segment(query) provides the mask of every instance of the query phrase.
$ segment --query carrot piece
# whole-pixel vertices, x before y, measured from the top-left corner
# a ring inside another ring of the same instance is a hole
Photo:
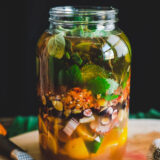
[[[0,134],[5,136],[7,133],[6,129],[1,125],[3,124],[0,124]]]

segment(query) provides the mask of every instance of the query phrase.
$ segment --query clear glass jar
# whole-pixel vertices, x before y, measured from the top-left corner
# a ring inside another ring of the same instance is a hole
[[[92,7],[88,8],[65,6],[67,7],[59,7],[51,8],[49,12],[50,16],[49,20],[50,24],[49,28],[42,35],[38,42],[37,49],[37,62],[38,90],[37,90],[39,110],[39,130],[40,146],[49,159],[55,158],[57,160],[75,160],[79,159],[84,160],[120,160],[125,150],[127,135],[127,127],[129,104],[131,65],[131,48],[128,40],[124,33],[118,27],[116,22],[118,21],[117,14],[117,9],[110,7]]]

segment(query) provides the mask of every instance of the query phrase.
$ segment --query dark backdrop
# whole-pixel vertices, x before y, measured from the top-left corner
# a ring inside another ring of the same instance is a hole
[[[35,51],[36,43],[41,34],[48,26],[48,9],[57,5],[102,5],[100,6],[111,5],[118,8],[120,10],[119,17],[120,18],[119,25],[121,29],[125,31],[131,42],[133,54],[132,69],[131,112],[147,111],[152,107],[158,109],[160,108],[160,100],[159,96],[160,84],[159,86],[160,80],[159,72],[160,67],[159,36],[158,24],[159,18],[159,10],[155,9],[156,5],[153,1],[139,0],[96,0],[98,1],[90,0],[79,0],[81,1],[73,0],[74,1],[66,0],[24,0],[19,2],[15,1],[12,2],[8,0],[5,6],[1,8],[1,35],[0,42],[1,46],[0,55],[0,109],[0,116],[14,116],[19,114],[24,115],[33,114],[37,114],[37,108],[35,104],[36,87],[35,60]]]

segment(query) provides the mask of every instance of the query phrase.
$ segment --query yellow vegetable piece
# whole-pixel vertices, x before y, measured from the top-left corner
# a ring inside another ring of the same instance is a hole
[[[39,136],[39,140],[41,145],[43,149],[47,149],[47,145],[48,137],[46,134],[42,133],[40,133]]]
[[[57,138],[58,134],[59,129],[61,129],[60,121],[62,120],[59,118],[55,118],[54,123],[54,127],[53,125],[54,130],[54,134]]]
[[[39,129],[40,131],[47,134],[47,127],[41,117],[40,116],[38,117]]]
[[[130,63],[131,61],[131,57],[129,53],[125,55],[125,58],[126,62]]]
[[[82,42],[78,44],[74,47],[77,49],[77,50],[89,52],[92,45],[92,42]]]
[[[55,154],[57,154],[58,150],[58,146],[56,138],[49,132],[48,133],[48,140],[47,145],[48,143],[48,149],[54,153]]]
[[[90,141],[92,141],[97,137],[90,134],[92,133],[89,133],[89,132],[85,126],[83,125],[79,125],[76,131],[77,131],[78,135],[80,136],[85,140]]]
[[[113,148],[113,146],[117,146],[119,143],[119,139],[121,134],[119,130],[117,129],[119,128],[114,128],[108,132],[105,136],[103,140],[99,150],[98,150],[97,154],[103,153],[104,152],[110,148]]]
[[[121,134],[119,139],[119,143],[120,145],[124,145],[127,139],[128,131],[128,127],[126,126],[123,130]]]
[[[82,138],[75,138],[71,140],[66,143],[65,148],[66,151],[71,158],[80,159],[88,158],[89,156],[89,154],[84,142]]]
[[[98,99],[97,102],[99,106],[106,106],[107,102],[105,99]]]

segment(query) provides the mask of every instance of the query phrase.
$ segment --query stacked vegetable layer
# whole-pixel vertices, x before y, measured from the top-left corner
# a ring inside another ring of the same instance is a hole
[[[48,33],[44,33],[38,43],[37,58],[37,73],[39,78],[38,91],[39,119],[40,143],[42,148],[56,158],[60,160],[65,159],[86,159],[90,160],[96,158],[96,160],[100,159],[102,160],[107,158],[114,160],[115,158],[115,154],[121,154],[125,145],[127,134],[127,124],[129,103],[130,81],[130,64],[131,58],[130,47],[124,33],[118,34],[111,34],[105,37],[84,38],[67,36],[67,32],[59,32],[56,34],[52,35]]]

